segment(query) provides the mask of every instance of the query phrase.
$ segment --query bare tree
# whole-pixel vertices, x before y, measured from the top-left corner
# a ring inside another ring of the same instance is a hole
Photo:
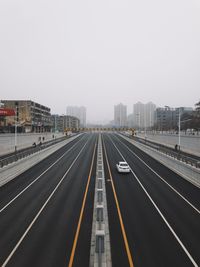
[[[200,99],[199,102],[198,101],[195,105],[196,107],[196,111],[199,112],[200,112]]]

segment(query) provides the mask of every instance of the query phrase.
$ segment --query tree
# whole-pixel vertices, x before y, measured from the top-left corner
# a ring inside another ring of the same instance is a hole
[[[196,106],[195,110],[191,113],[186,113],[182,114],[181,119],[181,121],[183,121],[182,125],[181,126],[181,127],[183,130],[192,129],[196,130],[198,132],[200,129],[200,101],[194,105]]]
[[[200,128],[200,100],[199,102],[195,104],[196,108],[194,112],[193,111],[194,119],[194,123],[195,127],[194,127],[198,132]]]
[[[193,123],[194,118],[193,117],[193,113],[190,113],[186,112],[182,114],[181,117],[181,123],[182,121],[181,125],[181,129],[184,130],[195,128],[192,126],[194,126]]]
[[[195,104],[196,108],[196,111],[199,112],[200,112],[200,99],[199,102]]]

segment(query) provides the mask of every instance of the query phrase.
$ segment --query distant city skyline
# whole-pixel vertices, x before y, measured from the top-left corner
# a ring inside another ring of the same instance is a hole
[[[69,115],[76,116],[76,114],[78,118],[81,118],[82,125],[91,124],[100,124],[98,125],[104,124],[108,124],[112,121],[114,121],[114,107],[120,103],[121,102],[116,103],[112,106],[109,106],[110,112],[110,117],[108,114],[107,118],[105,115],[103,118],[104,113],[103,112],[102,117],[91,119],[90,114],[87,110],[91,111],[85,106],[81,105],[82,106],[74,105],[67,105],[65,106],[65,110],[59,113],[60,107],[55,107],[56,112],[52,107],[45,104],[40,101],[35,101],[37,102],[42,105],[48,106],[51,110],[51,114],[65,115]],[[151,101],[145,102],[137,101],[128,106],[125,102],[121,103],[126,106],[127,110],[127,119],[129,115],[133,115],[134,111],[133,110],[135,105],[139,103],[143,105],[147,105],[147,104],[151,103],[156,106],[156,108],[160,107],[161,108],[168,106],[171,108],[184,107],[190,107],[194,109],[195,105],[198,101],[198,100],[194,103],[195,104],[190,106],[188,105],[173,106],[169,105],[166,103],[163,105],[157,105]],[[34,101],[33,99],[18,99],[10,98],[6,100],[30,100]],[[142,115],[141,118],[141,125],[145,124],[144,123],[144,115]],[[80,114],[79,108],[83,109],[82,110],[81,115],[77,115],[79,112]],[[93,113],[91,110],[93,116],[94,114],[95,116],[95,108]],[[102,111],[104,111],[104,106]],[[0,99],[0,101],[2,100],[4,99]],[[69,109],[71,110],[69,113]],[[87,111],[87,115],[86,117],[86,113]],[[136,121],[135,116],[134,119]],[[105,108],[108,109],[108,107]]]
[[[67,106],[66,109],[66,115],[68,115],[77,117],[80,121],[80,125],[81,127],[85,127],[87,122],[86,107],[82,106]]]
[[[140,1],[132,1],[106,0],[98,1],[88,0],[86,5],[82,0],[70,1],[59,0],[59,4],[53,0],[18,1],[14,0],[7,1],[3,0],[0,5],[0,99],[30,99],[51,108],[52,114],[65,114],[67,105],[74,106],[85,106],[87,110],[87,122],[108,122],[114,118],[113,107],[120,102],[127,106],[127,114],[131,114],[133,105],[138,102],[147,103],[151,101],[159,107],[167,105],[171,107],[193,107],[200,99],[200,15],[200,1],[177,0],[169,1],[148,0]]]

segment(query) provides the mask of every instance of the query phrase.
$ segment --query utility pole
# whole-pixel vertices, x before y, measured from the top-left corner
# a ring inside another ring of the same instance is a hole
[[[18,102],[15,102],[15,147],[14,145],[15,149],[15,153],[17,150],[17,131],[18,117]]]
[[[146,119],[147,121],[146,114],[146,109],[144,114],[145,118],[144,116],[145,129],[145,142],[147,138],[147,129],[146,131],[147,126],[147,122]]]
[[[180,141],[181,137],[181,119],[180,121],[181,117],[180,107],[179,109],[179,113],[178,126],[178,148],[180,152],[180,143],[181,139]]]

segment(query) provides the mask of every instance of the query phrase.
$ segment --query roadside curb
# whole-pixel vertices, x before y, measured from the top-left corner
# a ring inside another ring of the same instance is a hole
[[[70,138],[66,140],[59,143],[57,143],[52,146],[48,147],[45,149],[37,152],[19,160],[15,162],[0,169],[0,187],[7,183],[19,175],[35,165],[59,149],[63,146],[72,141],[80,135],[76,135],[76,136]]]

